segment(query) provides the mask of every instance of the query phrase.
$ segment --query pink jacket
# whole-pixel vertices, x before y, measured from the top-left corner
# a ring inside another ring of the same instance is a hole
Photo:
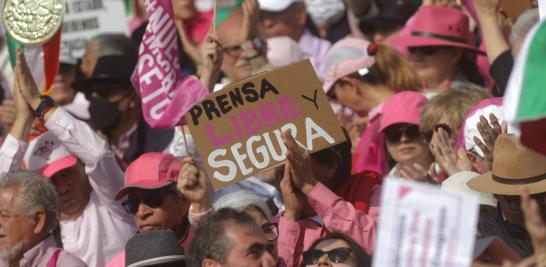
[[[384,146],[384,137],[382,133],[378,131],[381,118],[383,103],[372,110],[368,115],[369,121],[353,155],[352,160],[352,174],[358,173],[364,171],[373,171],[378,173],[384,177],[389,172],[389,168],[386,156],[387,155]]]
[[[356,210],[352,203],[345,201],[321,183],[318,183],[309,194],[307,198],[309,204],[323,221],[321,224],[311,219],[307,219],[297,222],[285,219],[281,216],[279,223],[278,256],[288,267],[297,266],[301,263],[302,253],[309,248],[312,243],[317,239],[324,236],[329,232],[341,232],[351,237],[365,249],[369,254],[373,253],[375,245],[376,227],[379,216],[379,210],[380,186],[375,186],[373,190],[368,214]]]

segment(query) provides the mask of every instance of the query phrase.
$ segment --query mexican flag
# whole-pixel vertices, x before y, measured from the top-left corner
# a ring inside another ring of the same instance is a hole
[[[60,28],[57,33],[47,42],[41,45],[35,46],[26,46],[15,40],[6,30],[6,45],[7,43],[9,53],[11,66],[15,68],[16,56],[16,49],[21,48],[25,55],[27,63],[31,71],[39,90],[44,94],[48,94],[51,90],[51,86],[57,73],[59,66],[61,32]]]
[[[543,22],[535,26],[528,34],[513,68],[509,81],[504,99],[503,107],[506,120],[513,124],[521,130],[521,134],[520,138],[523,144],[546,155],[546,144],[545,140],[546,134],[546,23]]]

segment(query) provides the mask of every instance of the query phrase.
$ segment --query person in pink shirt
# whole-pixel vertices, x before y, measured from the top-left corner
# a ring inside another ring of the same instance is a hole
[[[139,233],[163,230],[172,230],[176,235],[182,247],[187,248],[193,236],[194,230],[190,223],[198,221],[200,217],[205,215],[212,211],[206,177],[199,172],[190,158],[181,160],[169,154],[153,152],[144,154],[127,167],[125,178],[125,186],[115,194],[116,201],[128,197],[122,204],[128,214],[133,215]],[[108,262],[108,267],[125,266],[125,250]]]
[[[331,100],[351,109],[358,117],[368,117],[367,127],[360,140],[353,156],[353,174],[366,170],[374,171],[382,175],[386,174],[389,169],[385,155],[383,135],[378,131],[381,114],[382,104],[386,99],[397,92],[404,90],[418,90],[418,77],[403,57],[394,49],[385,45],[370,43],[364,40],[350,37],[338,41],[329,51],[325,58],[323,71],[324,81],[323,88]]]
[[[282,263],[288,266],[300,266],[303,251],[307,250],[314,241],[330,232],[340,232],[351,237],[371,255],[374,251],[376,232],[376,222],[378,218],[380,188],[378,184],[368,184],[365,188],[369,188],[371,192],[369,203],[368,213],[362,212],[359,202],[346,199],[351,192],[346,192],[342,195],[335,192],[347,183],[355,183],[354,179],[367,180],[377,180],[381,178],[375,173],[367,171],[363,177],[355,177],[350,175],[350,162],[342,154],[344,149],[331,149],[330,164],[321,163],[315,158],[316,154],[310,155],[308,151],[298,145],[293,138],[287,131],[284,135],[284,142],[287,148],[287,159],[280,184],[285,206],[285,210],[279,219],[278,255]],[[346,147],[345,154],[349,154],[350,148],[350,143],[342,145]],[[352,193],[359,195],[358,189],[362,188],[354,186]]]

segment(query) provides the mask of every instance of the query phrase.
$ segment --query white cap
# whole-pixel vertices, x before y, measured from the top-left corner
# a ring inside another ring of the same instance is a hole
[[[464,141],[465,149],[469,150],[473,149],[479,156],[483,157],[483,153],[479,147],[475,143],[473,139],[475,137],[479,138],[483,142],[484,142],[477,128],[477,124],[480,120],[480,116],[484,116],[490,122],[489,115],[494,114],[500,125],[504,120],[504,114],[501,106],[498,106],[494,104],[490,105],[482,108],[475,111],[476,112],[466,119],[464,129]],[[509,127],[508,132],[512,132],[512,127]]]
[[[29,146],[24,156],[24,163],[27,169],[29,170],[38,172],[47,177],[50,177],[59,171],[74,166],[77,162],[77,158],[68,152],[68,151],[59,139],[55,135],[50,132],[45,132],[30,142]]]
[[[472,189],[468,187],[467,182],[476,177],[480,175],[474,172],[468,171],[462,171],[454,174],[442,182],[441,186],[442,190],[453,192],[459,192],[468,193],[477,196],[481,205],[485,205],[495,207],[497,207],[497,199],[490,193],[479,192]]]
[[[279,12],[284,10],[294,3],[301,3],[304,1],[302,0],[258,0],[259,5],[261,10],[265,11],[274,12]]]

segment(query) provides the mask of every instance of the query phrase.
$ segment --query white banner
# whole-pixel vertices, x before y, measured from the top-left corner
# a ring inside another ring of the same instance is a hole
[[[373,267],[467,267],[471,265],[474,245],[479,204],[476,196],[446,192],[435,186],[392,179],[386,179],[382,192],[380,220],[376,251],[373,258]]]
[[[128,24],[128,19],[125,13],[125,4],[123,0],[65,0],[65,14],[62,31],[62,46],[69,48],[75,57],[81,57],[85,50],[88,40],[101,33],[119,33],[129,35]]]

